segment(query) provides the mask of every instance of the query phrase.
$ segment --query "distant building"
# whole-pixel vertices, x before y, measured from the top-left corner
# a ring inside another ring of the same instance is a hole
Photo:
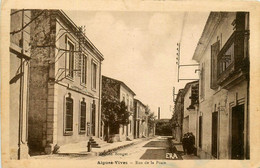
[[[31,152],[40,152],[51,153],[56,145],[61,146],[68,143],[83,141],[87,141],[90,136],[97,137],[101,137],[101,82],[101,63],[104,58],[100,52],[85,35],[79,27],[61,10],[31,10],[31,18],[35,18],[31,25],[31,38],[30,42],[31,46],[30,77],[29,102],[28,129],[28,141]]]
[[[24,27],[27,23],[31,21],[31,12],[24,10],[11,10],[10,33],[10,81],[9,80],[10,88],[10,96],[9,101],[10,105],[9,116],[10,120],[9,131],[9,149],[11,159],[23,159],[28,158],[28,128],[28,122],[29,98],[29,93],[28,95],[29,87],[29,78],[30,73],[29,71],[31,55],[30,54],[30,45],[29,47],[30,39],[30,33],[31,29],[30,26]]]
[[[134,110],[135,108],[134,117],[134,138],[138,138],[147,137],[148,135],[148,117],[145,110],[146,108],[146,106],[139,100],[138,99],[134,99]]]
[[[104,136],[108,138],[105,139],[113,138],[114,141],[123,141],[128,139],[132,140],[134,137],[134,120],[133,116],[134,112],[134,105],[133,107],[135,93],[123,82],[109,77],[103,76],[102,77],[102,101],[104,101],[104,97],[108,97],[107,96],[103,94],[109,94],[115,98],[115,101],[124,102],[126,103],[127,109],[130,113],[129,120],[129,124],[124,125],[120,125],[120,127],[110,136],[114,136],[112,137],[107,137],[111,135],[110,134],[107,125],[104,125]]]
[[[173,132],[172,130],[173,136],[177,141],[182,142],[183,130],[183,123],[184,107],[184,98],[183,89],[180,89],[178,92],[177,96],[175,100],[175,104],[173,117],[171,122],[174,122],[172,123],[173,127]]]
[[[193,59],[199,62],[200,67],[199,112],[201,119],[199,123],[202,134],[201,138],[199,141],[198,155],[202,158],[207,159],[211,158],[220,159],[249,159],[250,149],[250,143],[249,134],[250,130],[249,125],[249,43],[249,12],[211,12],[209,16],[194,54]]]

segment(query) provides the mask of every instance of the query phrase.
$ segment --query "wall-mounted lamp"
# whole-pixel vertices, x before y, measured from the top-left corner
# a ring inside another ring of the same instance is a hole
[[[195,69],[195,73],[201,70],[199,69]]]

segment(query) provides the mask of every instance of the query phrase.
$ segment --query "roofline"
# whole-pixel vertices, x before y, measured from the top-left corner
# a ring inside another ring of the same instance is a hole
[[[53,10],[57,12],[57,14],[65,19],[67,20],[65,21],[68,21],[69,25],[70,23],[72,27],[78,31],[79,31],[79,27],[73,22],[63,10]],[[104,60],[104,56],[103,55],[95,46],[88,38],[83,32],[82,34],[85,40],[89,43],[91,47],[93,47],[94,52],[96,53],[101,60],[102,61]]]
[[[136,96],[135,92],[130,89],[125,83],[119,80],[109,77],[102,75],[102,77],[104,77],[118,82],[122,85],[124,85],[126,89],[130,91],[134,96]]]
[[[168,119],[162,118],[164,119],[155,119],[155,121],[167,121],[165,120],[169,121],[172,119]]]
[[[199,62],[202,56],[206,50],[206,49],[220,22],[227,13],[228,12],[211,12],[207,20],[201,36],[198,42],[194,53],[192,59],[198,62]]]
[[[143,105],[145,107],[147,106],[145,105],[139,100],[134,98],[134,101],[136,101]]]
[[[184,88],[184,95],[186,95],[187,91],[190,87],[192,84],[199,83],[199,81],[197,80],[192,82],[186,83],[186,84]]]

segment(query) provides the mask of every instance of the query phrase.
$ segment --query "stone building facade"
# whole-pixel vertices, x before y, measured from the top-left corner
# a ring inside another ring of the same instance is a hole
[[[30,42],[31,46],[30,77],[29,101],[30,99],[28,121],[28,141],[31,152],[40,152],[51,153],[55,145],[59,146],[70,143],[88,140],[90,136],[101,137],[100,133],[101,121],[100,123],[101,113],[101,63],[104,58],[100,52],[83,33],[81,28],[76,25],[62,10],[31,10],[32,18],[36,18],[31,24],[31,38]]]
[[[9,115],[10,119],[9,142],[9,149],[11,159],[23,159],[28,158],[28,145],[27,147],[28,139],[28,122],[29,98],[28,90],[29,86],[29,76],[30,58],[30,45],[29,47],[30,39],[30,26],[24,26],[31,21],[31,12],[24,10],[11,10],[10,33],[10,81],[9,80],[10,88],[10,106]]]
[[[200,87],[199,105],[199,115],[201,118],[201,128],[202,136],[200,141],[201,145],[198,149],[198,155],[202,158],[207,159],[211,158],[216,159],[249,159],[250,148],[249,141],[249,83],[249,13],[245,12],[211,12],[204,28],[203,32],[193,56],[193,59],[199,62],[200,66],[200,79],[199,83]]]
[[[134,105],[133,107],[135,93],[123,82],[106,76],[102,76],[102,98],[107,96],[103,95],[108,93],[113,96],[116,100],[117,101],[122,102],[122,100],[126,104],[128,112],[130,112],[129,121],[129,123],[125,125],[120,125],[118,130],[116,131],[117,133],[113,135],[115,137],[112,137],[114,141],[124,141],[128,139],[131,140],[134,138],[134,120],[133,116],[134,110]],[[105,124],[104,126],[104,130],[105,128],[104,134],[106,137],[111,138],[109,133],[109,129]],[[110,92],[106,91],[110,90]]]
[[[134,116],[134,138],[137,138],[148,137],[148,117],[145,110],[146,108],[146,107],[140,100],[136,99],[134,99],[134,111],[135,109]]]

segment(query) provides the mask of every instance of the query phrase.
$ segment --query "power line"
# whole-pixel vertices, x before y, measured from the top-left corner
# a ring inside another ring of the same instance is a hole
[[[180,42],[181,44],[183,35],[184,28],[186,21],[187,16],[187,12],[184,12],[183,20],[182,25],[180,38],[179,44]]]

